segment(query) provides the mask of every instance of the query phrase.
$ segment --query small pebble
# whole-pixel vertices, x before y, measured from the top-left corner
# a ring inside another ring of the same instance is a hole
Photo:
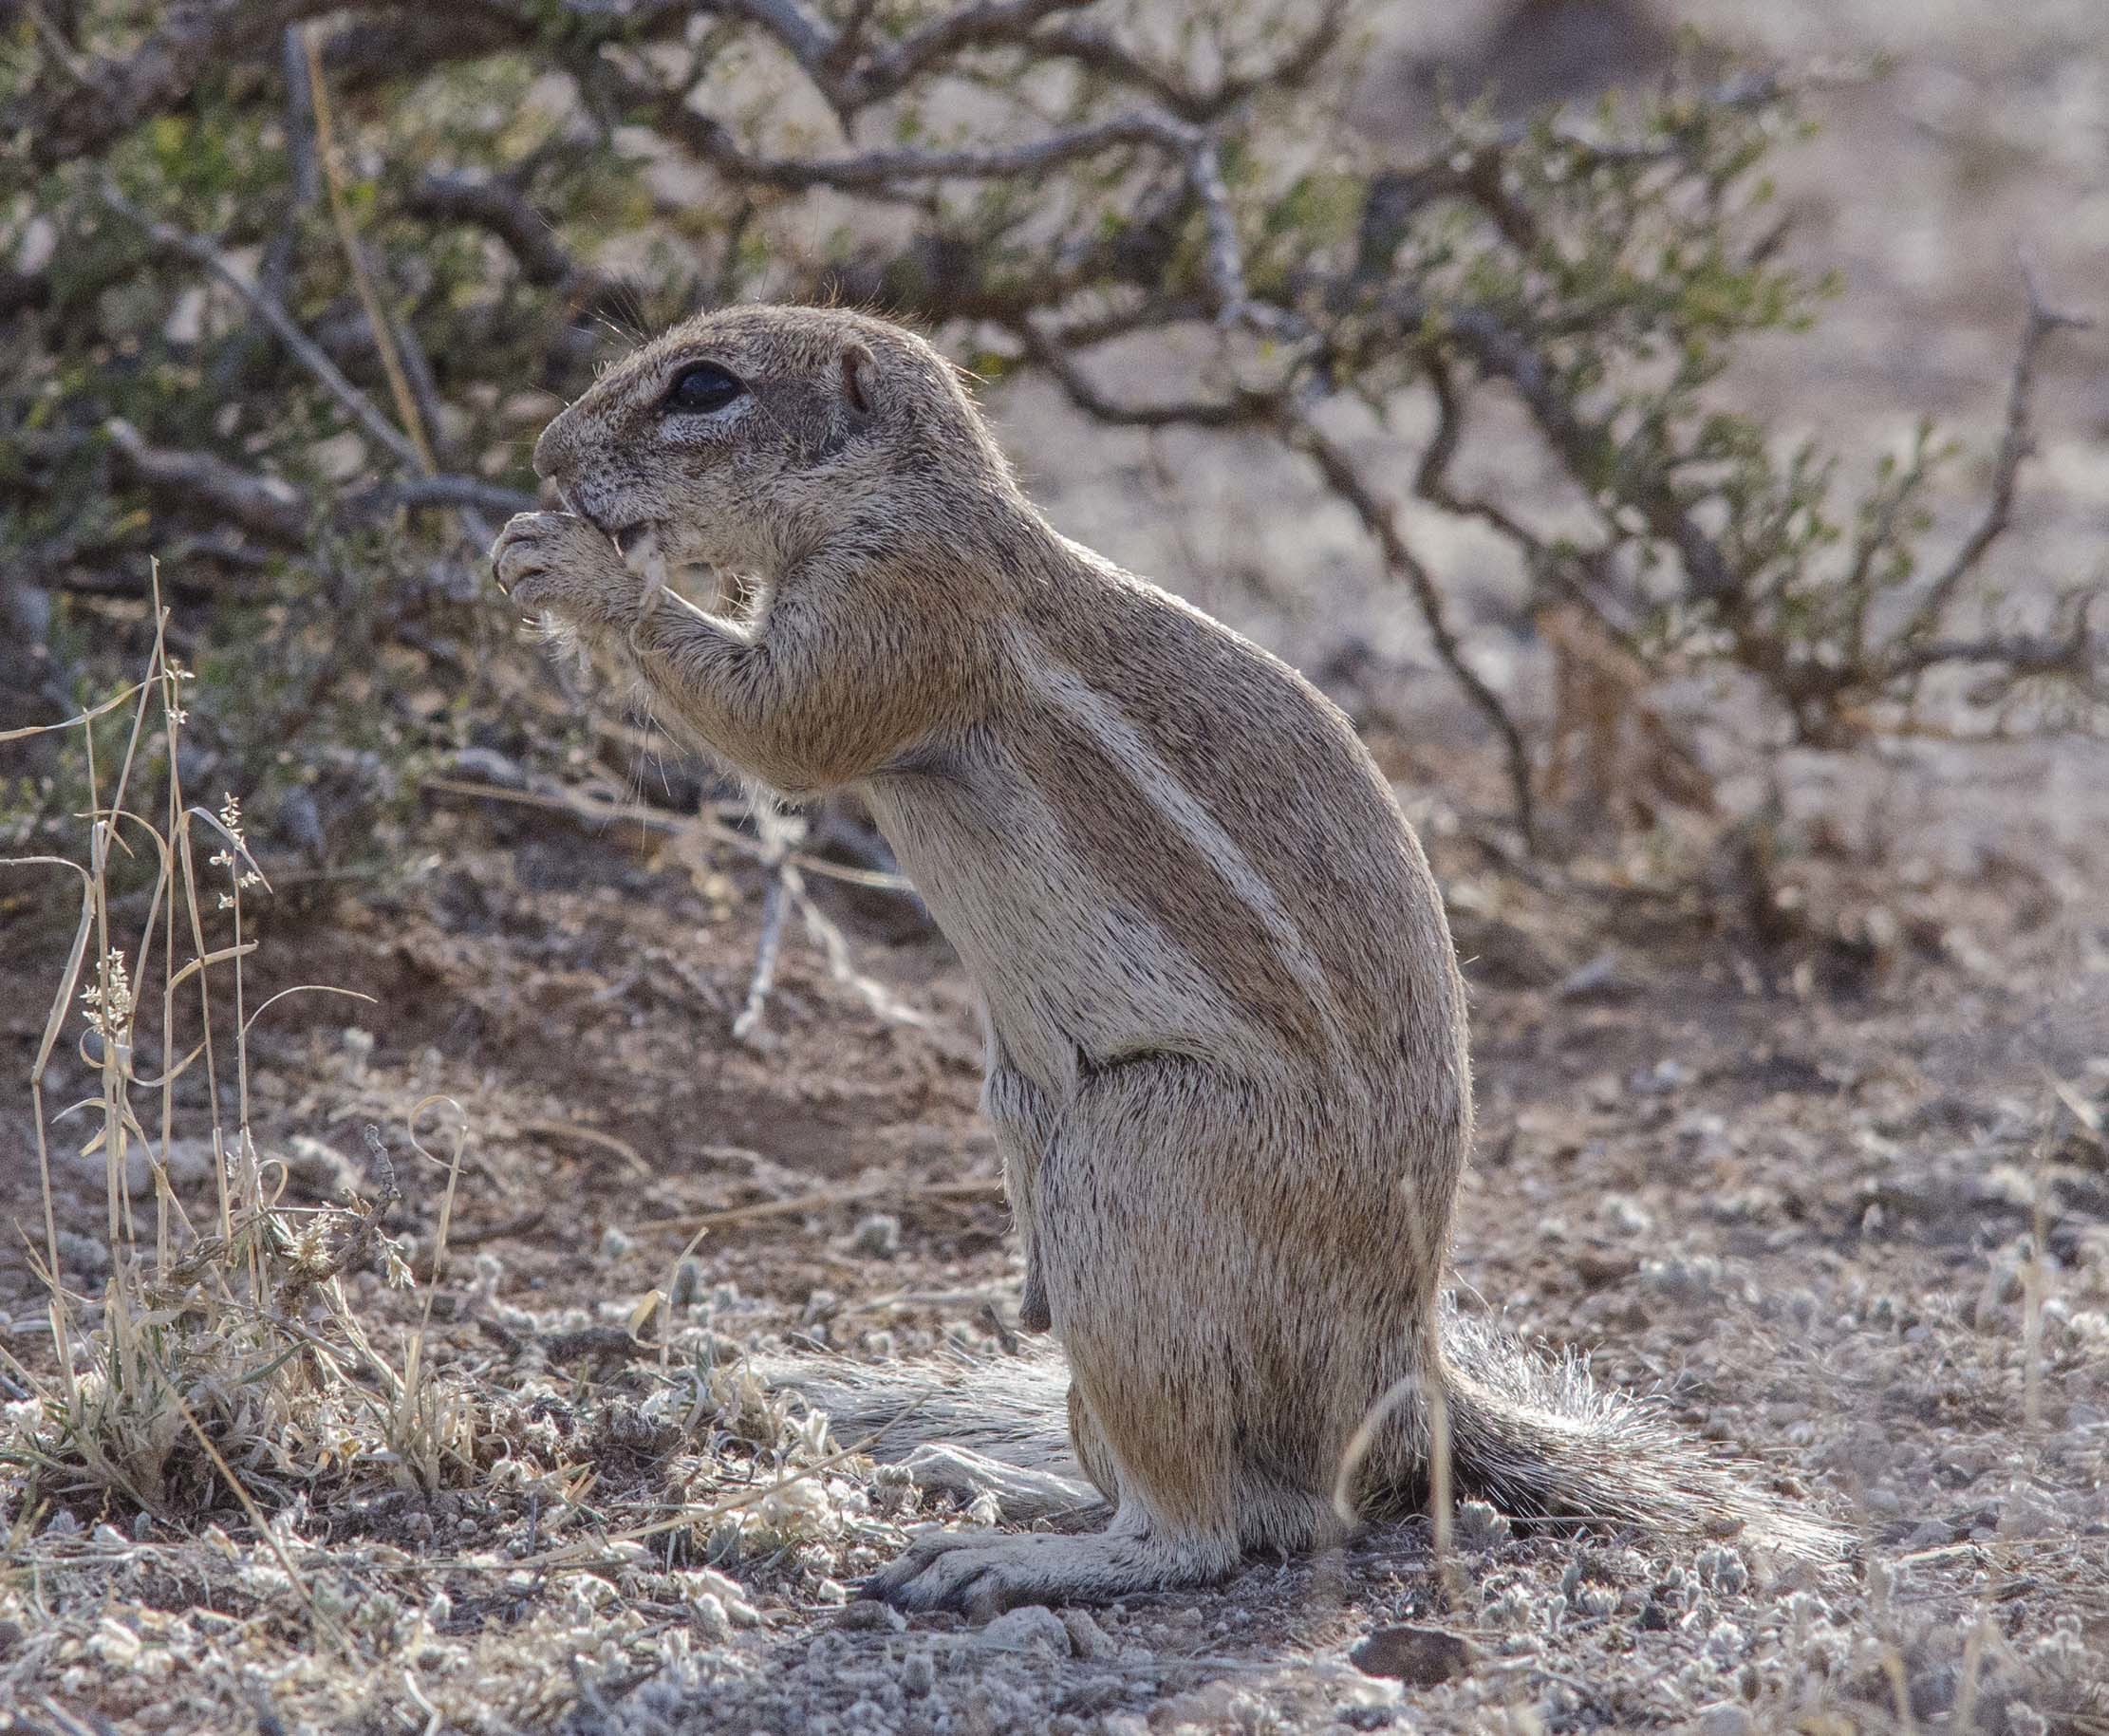
[[[1023,1605],[996,1617],[981,1630],[978,1637],[981,1644],[992,1649],[1015,1652],[1040,1652],[1054,1658],[1070,1656],[1072,1646],[1071,1633],[1061,1617],[1046,1605]]]
[[[1696,1724],[1699,1736],[1747,1736],[1752,1727],[1751,1714],[1741,1705],[1725,1702],[1705,1708],[1699,1713]]]
[[[861,1632],[872,1631],[900,1632],[906,1628],[906,1619],[900,1612],[879,1600],[870,1598],[856,1598],[845,1605],[837,1615],[835,1624],[838,1628]]]
[[[1087,1610],[1071,1608],[1060,1613],[1060,1619],[1067,1632],[1073,1654],[1079,1658],[1090,1659],[1111,1654],[1114,1645]]]
[[[1400,1625],[1377,1629],[1350,1652],[1351,1661],[1366,1674],[1394,1678],[1414,1687],[1433,1687],[1466,1673],[1484,1653],[1468,1638],[1441,1629],[1410,1625]]]
[[[899,1219],[887,1213],[872,1213],[860,1220],[853,1230],[850,1244],[853,1252],[877,1259],[892,1260],[900,1253],[902,1242],[902,1232]]]

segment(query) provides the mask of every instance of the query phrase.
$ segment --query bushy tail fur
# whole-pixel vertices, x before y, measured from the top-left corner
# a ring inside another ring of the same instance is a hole
[[[1484,1325],[1450,1316],[1444,1322],[1445,1393],[1455,1484],[1509,1515],[1625,1524],[1673,1535],[1726,1537],[1782,1555],[1820,1560],[1843,1554],[1846,1535],[1823,1518],[1757,1485],[1739,1468],[1722,1462],[1675,1426],[1657,1404],[1604,1390],[1575,1358],[1551,1359]]]
[[[1550,1358],[1483,1324],[1447,1315],[1442,1332],[1447,1428],[1455,1493],[1481,1498],[1509,1516],[1630,1525],[1671,1536],[1728,1538],[1782,1555],[1825,1561],[1844,1553],[1846,1535],[1820,1516],[1761,1487],[1680,1430],[1657,1404],[1600,1389],[1576,1358]],[[763,1358],[756,1366],[769,1384],[792,1389],[830,1416],[838,1445],[860,1443],[881,1461],[911,1463],[922,1481],[993,1487],[1014,1519],[1094,1501],[1070,1447],[1066,1421],[1067,1372],[1058,1355],[1041,1354],[945,1369],[927,1364],[868,1366],[825,1355]]]
[[[1016,1522],[1080,1517],[1099,1505],[1100,1493],[1081,1479],[1066,1425],[1068,1374],[1059,1356],[1036,1354],[949,1369],[935,1364],[865,1365],[828,1355],[754,1358],[753,1367],[772,1386],[789,1389],[827,1415],[837,1446],[860,1446],[883,1463],[903,1463],[913,1470],[919,1486],[949,1491],[963,1500],[993,1494],[1006,1519]]]
[[[1066,1418],[1068,1373],[1059,1354],[1047,1353],[961,1364],[956,1368],[931,1362],[873,1365],[824,1354],[757,1356],[750,1363],[770,1386],[788,1389],[829,1416],[837,1447],[870,1441],[866,1449],[882,1462],[898,1462],[919,1446],[939,1441],[961,1447],[1020,1469],[1077,1476],[1080,1471],[1069,1444]]]

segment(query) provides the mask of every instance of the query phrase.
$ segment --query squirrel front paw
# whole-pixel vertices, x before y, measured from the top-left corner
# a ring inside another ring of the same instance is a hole
[[[568,513],[538,512],[516,514],[502,530],[492,549],[493,569],[497,585],[527,616],[550,615],[575,627],[605,627],[628,619],[637,611],[643,582],[625,564],[614,542],[586,519]]]

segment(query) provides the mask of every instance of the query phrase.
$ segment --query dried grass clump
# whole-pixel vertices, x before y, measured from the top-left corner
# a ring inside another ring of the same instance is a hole
[[[30,1076],[44,1217],[38,1267],[47,1291],[54,1367],[34,1372],[8,1358],[27,1399],[9,1408],[0,1462],[22,1477],[18,1516],[55,1505],[91,1518],[122,1511],[179,1521],[236,1504],[268,1535],[263,1515],[296,1499],[379,1485],[431,1491],[473,1483],[492,1461],[478,1396],[428,1365],[423,1319],[391,1361],[349,1308],[344,1274],[378,1260],[394,1287],[413,1283],[408,1263],[381,1223],[401,1193],[380,1130],[367,1129],[375,1195],[310,1208],[286,1204],[287,1164],[259,1148],[251,1129],[249,1039],[258,1018],[289,989],[251,1010],[245,985],[244,896],[267,885],[245,841],[239,801],[230,794],[215,812],[186,801],[178,767],[187,673],[168,654],[157,576],[157,634],[147,671],[135,686],[64,723],[2,737],[77,731],[91,793],[83,862],[56,855],[17,858],[6,866],[62,868],[80,877],[82,910]],[[104,1160],[107,1212],[100,1242],[61,1227],[49,1148],[54,1132],[84,1118],[94,1125],[81,1154]],[[99,1092],[53,1112],[45,1095],[50,1062],[78,1006],[78,1053],[98,1077]],[[460,1110],[442,1098],[412,1111],[453,1110],[452,1151],[437,1158],[411,1133],[412,1148],[449,1172],[438,1240],[442,1254],[462,1155]],[[172,1180],[172,1157],[200,1148],[211,1155],[211,1197],[186,1203]],[[96,725],[130,706],[129,731],[105,796]],[[123,886],[151,871],[143,910]],[[133,1199],[142,1157],[152,1215]],[[99,1301],[76,1286],[106,1270]],[[139,929],[130,945],[118,933],[127,916]]]

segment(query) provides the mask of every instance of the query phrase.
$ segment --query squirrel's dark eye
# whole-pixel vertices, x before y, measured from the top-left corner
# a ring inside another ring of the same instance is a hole
[[[689,366],[677,376],[665,399],[665,409],[671,413],[706,414],[722,408],[743,394],[746,388],[738,379],[722,367],[711,363],[698,363]]]

